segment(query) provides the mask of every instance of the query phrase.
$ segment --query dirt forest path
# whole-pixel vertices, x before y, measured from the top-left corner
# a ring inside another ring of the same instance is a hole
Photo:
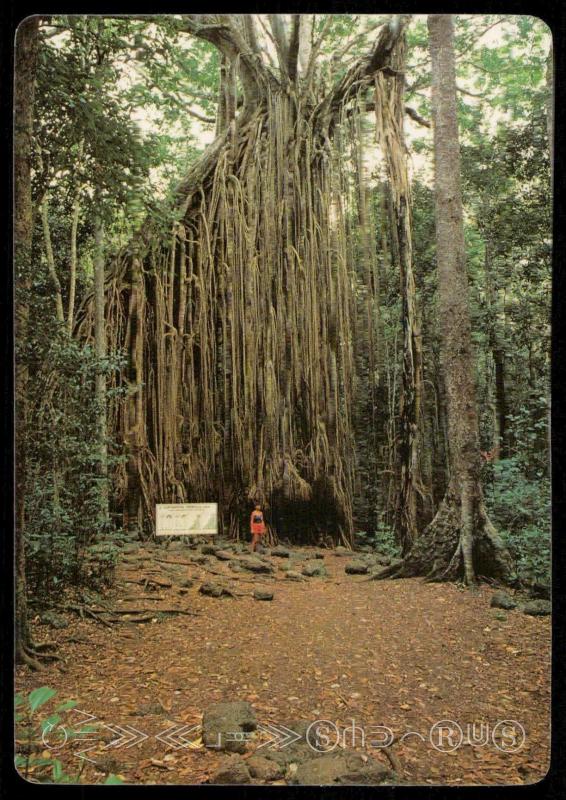
[[[318,560],[314,549],[295,550],[297,560],[262,556],[270,572],[257,574],[233,565],[246,554],[221,551],[221,557],[182,545],[166,548],[150,545],[139,548],[130,546],[118,566],[115,586],[102,595],[83,597],[86,614],[82,619],[74,607],[60,612],[67,626],[58,630],[35,622],[36,641],[55,640],[62,661],[50,663],[39,675],[18,668],[16,683],[21,694],[44,684],[57,690],[57,701],[75,699],[79,705],[67,715],[69,725],[80,726],[90,714],[102,728],[79,743],[70,741],[56,751],[70,775],[82,768],[81,782],[98,782],[111,771],[128,783],[202,783],[211,779],[225,755],[203,746],[198,731],[204,709],[221,701],[250,701],[260,724],[284,725],[290,720],[332,721],[331,744],[345,744],[388,767],[381,743],[385,725],[396,738],[390,749],[403,782],[425,784],[480,784],[536,782],[546,773],[549,755],[550,655],[550,617],[530,617],[517,610],[505,612],[489,606],[493,589],[483,585],[475,594],[451,584],[426,584],[419,580],[367,581],[367,575],[345,574],[350,558],[326,549]],[[446,719],[461,725],[464,743],[452,750],[434,726]],[[513,741],[498,723],[515,719],[525,730],[524,742],[515,753]],[[288,578],[288,572],[300,573],[304,564],[324,564],[325,576]],[[474,724],[487,726],[487,744],[466,743]],[[199,588],[208,581],[219,587],[232,592],[218,597],[202,594]],[[252,593],[257,589],[274,592],[272,601],[255,600]],[[194,746],[180,746],[174,732],[184,730]],[[244,758],[262,743],[260,731],[248,744]]]

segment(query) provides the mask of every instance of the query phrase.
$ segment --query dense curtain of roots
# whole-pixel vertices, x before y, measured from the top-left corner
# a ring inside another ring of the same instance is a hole
[[[360,110],[347,97],[330,134],[328,125],[313,125],[309,110],[292,92],[270,93],[243,125],[234,119],[218,150],[215,164],[201,183],[188,189],[182,211],[170,235],[164,237],[150,222],[143,235],[117,256],[107,279],[107,313],[110,351],[125,350],[130,363],[116,385],[127,389],[127,402],[111,404],[109,426],[125,444],[126,462],[116,469],[117,502],[125,511],[128,522],[151,530],[156,502],[218,501],[222,532],[238,537],[251,502],[258,500],[268,508],[275,498],[331,511],[335,529],[325,531],[336,541],[351,542],[353,533],[352,497],[356,465],[352,413],[355,380],[353,319],[359,279],[348,242],[347,221],[358,211],[348,207],[349,192],[343,191],[355,169],[356,148],[335,145],[338,137],[350,131]],[[87,302],[77,322],[80,337],[92,336],[92,308]],[[368,260],[365,278],[371,303],[377,283],[374,257]],[[385,93],[385,81],[375,85],[377,103]]]
[[[375,77],[375,116],[377,137],[383,151],[389,190],[390,232],[393,261],[399,272],[402,309],[403,347],[402,385],[399,414],[400,419],[399,454],[397,468],[396,527],[403,554],[409,551],[418,534],[417,520],[420,512],[430,510],[430,497],[422,481],[419,451],[422,445],[423,415],[423,376],[421,331],[413,266],[411,190],[407,166],[406,146],[403,127],[404,117],[404,94],[405,42],[401,41],[393,54],[392,65],[398,72],[390,81],[379,72]]]

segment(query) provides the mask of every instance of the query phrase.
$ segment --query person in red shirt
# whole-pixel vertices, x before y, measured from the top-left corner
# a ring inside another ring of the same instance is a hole
[[[251,551],[254,552],[258,543],[260,542],[261,536],[265,534],[266,530],[263,514],[260,504],[256,504],[254,509],[251,514],[250,523],[250,527],[252,538],[251,547]]]

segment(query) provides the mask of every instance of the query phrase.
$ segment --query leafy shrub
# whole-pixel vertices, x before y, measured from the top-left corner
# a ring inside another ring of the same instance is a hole
[[[30,345],[41,368],[29,375],[29,428],[34,437],[27,437],[26,542],[29,588],[44,598],[57,591],[62,583],[86,583],[98,588],[111,579],[116,559],[116,552],[112,545],[100,541],[108,538],[109,526],[104,510],[103,499],[108,480],[101,476],[97,426],[98,410],[94,387],[96,374],[100,369],[106,374],[110,385],[123,363],[121,358],[105,358],[101,364],[92,350],[60,334],[50,340],[32,341]],[[109,478],[122,457],[112,441],[107,441]],[[110,401],[120,398],[121,389],[109,389]]]
[[[385,555],[393,557],[399,557],[400,553],[400,549],[396,541],[394,530],[384,522],[380,521],[375,532],[371,533],[365,531],[356,533],[356,538],[360,544],[369,545],[375,550]]]
[[[485,494],[487,507],[493,522],[499,530],[516,561],[518,573],[524,579],[548,582],[550,578],[550,547],[551,543],[550,524],[551,516],[550,481],[540,469],[533,478],[526,477],[521,460],[516,456],[493,463],[491,480],[487,482]]]
[[[519,576],[529,582],[549,583],[551,575],[551,562],[550,535],[535,527],[528,527],[517,533],[502,531],[503,537],[507,546],[515,559]]]
[[[14,698],[17,750],[15,757],[15,767],[26,780],[39,783],[79,783],[81,774],[70,775],[64,771],[62,762],[50,754],[45,742],[45,735],[62,721],[60,713],[76,707],[76,701],[70,700],[60,703],[48,717],[39,720],[36,712],[56,695],[56,690],[45,686],[32,690],[26,698],[16,693]],[[97,730],[91,726],[82,726],[79,732],[65,726],[65,737],[70,739]],[[104,782],[106,784],[122,784],[122,780],[114,774],[109,774]],[[34,755],[36,749],[42,754]],[[85,766],[83,760],[81,770]]]

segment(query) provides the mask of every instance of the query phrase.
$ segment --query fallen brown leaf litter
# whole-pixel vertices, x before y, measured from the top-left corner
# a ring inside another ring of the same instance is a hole
[[[261,726],[246,742],[244,760],[267,753],[265,731],[291,720],[331,722],[325,734],[332,748],[358,752],[368,763],[393,764],[399,781],[411,784],[518,784],[538,781],[548,771],[550,739],[550,617],[529,617],[515,610],[503,615],[489,605],[493,590],[484,585],[475,593],[450,584],[428,584],[418,580],[368,581],[368,575],[346,574],[344,554],[301,547],[295,560],[260,555],[263,569],[248,563],[248,552],[235,552],[232,559],[181,545],[165,550],[159,545],[148,544],[124,556],[117,569],[115,586],[102,597],[91,592],[61,602],[58,609],[68,626],[57,631],[33,621],[37,642],[54,641],[59,658],[37,675],[18,667],[16,681],[20,694],[45,684],[57,690],[57,701],[76,699],[77,709],[67,712],[67,724],[77,730],[89,715],[98,732],[88,734],[88,750],[71,740],[54,754],[70,775],[82,768],[81,783],[99,782],[111,771],[128,783],[204,783],[226,772],[224,753],[203,746],[199,732],[204,710],[220,701],[249,701]],[[324,573],[310,578],[301,573],[305,563],[315,564],[316,555]],[[517,725],[510,731],[508,721],[516,721],[524,731],[524,742],[517,741]],[[280,777],[266,773],[263,782],[282,783]],[[220,588],[201,594],[202,584]],[[446,721],[459,725],[446,732]],[[288,571],[303,579],[288,580]],[[389,730],[392,744],[384,748]]]

